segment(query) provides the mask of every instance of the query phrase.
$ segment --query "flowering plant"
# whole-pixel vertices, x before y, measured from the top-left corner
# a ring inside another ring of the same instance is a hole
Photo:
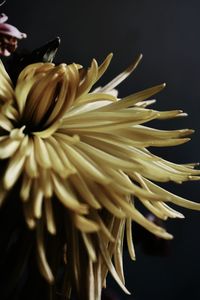
[[[188,135],[192,133],[192,129],[170,130],[158,130],[145,125],[145,123],[155,119],[160,120],[186,116],[181,110],[159,111],[148,107],[156,102],[150,98],[162,90],[166,84],[158,85],[122,98],[118,96],[116,87],[134,71],[141,59],[141,55],[124,71],[103,87],[92,88],[106,71],[112,58],[112,53],[99,65],[94,58],[89,68],[84,68],[78,63],[55,65],[52,60],[58,45],[54,42],[37,51],[37,61],[27,59],[28,63],[17,74],[16,80],[12,80],[1,62],[0,67],[0,161],[2,168],[0,201],[3,209],[15,198],[17,205],[23,208],[24,217],[28,228],[35,232],[35,239],[30,247],[36,248],[38,264],[42,276],[52,285],[62,281],[62,290],[68,299],[73,291],[81,299],[100,300],[102,287],[106,285],[107,272],[110,272],[123,290],[129,293],[125,286],[122,257],[123,253],[123,242],[126,237],[130,257],[135,260],[135,253],[132,238],[132,220],[156,236],[166,239],[172,239],[172,235],[143,215],[136,206],[140,201],[152,214],[163,220],[170,218],[184,218],[182,214],[169,206],[169,203],[192,209],[200,210],[200,205],[173,194],[154,183],[172,181],[179,183],[191,180],[199,180],[200,171],[194,169],[195,164],[177,164],[166,160],[151,153],[149,147],[164,147],[179,145],[189,141]],[[5,25],[5,14],[0,21]],[[6,46],[6,51],[12,52],[10,48]]]

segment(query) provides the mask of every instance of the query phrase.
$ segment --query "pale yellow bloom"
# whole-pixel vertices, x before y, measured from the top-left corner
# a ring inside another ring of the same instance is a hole
[[[92,91],[93,86],[106,70],[112,57],[110,54],[99,67],[94,59],[87,71],[77,64],[55,66],[51,63],[38,63],[27,66],[20,74],[15,88],[1,63],[0,71],[0,160],[6,160],[5,171],[1,178],[0,200],[2,203],[7,194],[16,184],[20,185],[20,193],[26,222],[30,229],[36,229],[36,238],[39,267],[42,274],[51,284],[54,280],[54,275],[47,261],[45,243],[47,232],[51,235],[58,235],[63,253],[63,264],[66,264],[66,293],[70,294],[71,286],[75,287],[78,294],[82,295],[81,299],[100,299],[102,286],[105,285],[108,270],[127,294],[124,283],[122,256],[124,235],[126,235],[130,258],[135,259],[134,247],[132,242],[131,221],[133,220],[155,235],[169,240],[173,236],[143,216],[136,207],[138,200],[155,215],[164,220],[168,218],[183,218],[182,214],[168,206],[169,202],[183,207],[200,210],[200,205],[175,195],[156,185],[154,181],[162,182],[173,181],[179,183],[185,181],[199,179],[200,171],[194,169],[192,164],[176,164],[154,155],[148,150],[149,146],[159,147],[179,145],[188,141],[192,130],[188,129],[167,131],[146,127],[144,123],[156,119],[166,119],[183,116],[184,112],[177,110],[160,112],[146,107],[155,102],[148,99],[164,88],[163,84],[136,93],[121,99],[117,97],[115,87],[135,69],[142,56],[121,74],[105,86]]]

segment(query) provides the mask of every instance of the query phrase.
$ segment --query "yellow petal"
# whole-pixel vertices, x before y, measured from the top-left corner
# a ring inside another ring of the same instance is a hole
[[[72,195],[65,185],[63,181],[59,180],[59,179],[56,175],[52,174],[51,174],[54,187],[54,190],[56,195],[61,202],[66,208],[70,209],[79,213],[87,213],[87,206],[83,204],[79,203],[79,202],[75,197],[74,199],[74,195]]]
[[[56,227],[54,218],[53,213],[52,200],[50,198],[46,198],[45,200],[44,198],[45,209],[46,217],[46,221],[48,232],[52,234],[53,235],[57,234],[56,233]]]
[[[77,229],[78,229],[83,232],[88,233],[97,232],[99,229],[99,227],[97,223],[93,221],[88,218],[86,218],[82,216],[75,214],[74,217],[74,223]]]
[[[101,89],[101,91],[108,91],[113,89],[117,86],[123,81],[135,70],[142,58],[142,54],[140,54],[132,64],[124,71],[116,77],[110,82]]]
[[[34,136],[33,138],[34,144],[34,151],[37,163],[42,167],[46,169],[50,168],[52,165],[49,156],[46,146],[45,141],[39,137],[38,136]]]
[[[88,254],[92,262],[95,262],[97,258],[96,255],[94,247],[92,240],[89,235],[84,232],[81,233],[81,234],[85,245],[88,252]]]
[[[42,274],[49,283],[53,283],[54,281],[54,277],[47,261],[45,251],[44,244],[43,229],[43,225],[39,222],[38,221],[37,228],[37,235],[36,233],[37,242],[38,260],[40,269]]]
[[[25,157],[21,157],[21,155],[18,150],[17,152],[10,160],[6,171],[4,177],[3,182],[4,180],[4,186],[7,190],[11,188],[15,183],[21,174],[23,170],[25,159]]]
[[[5,159],[12,156],[17,150],[19,148],[20,142],[19,140],[12,140],[8,137],[4,137],[6,138],[1,141],[0,142],[0,157],[1,159]]]

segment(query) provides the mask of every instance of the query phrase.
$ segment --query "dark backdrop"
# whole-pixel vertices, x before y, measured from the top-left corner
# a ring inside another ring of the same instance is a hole
[[[63,39],[56,61],[70,62],[75,61],[87,66],[93,57],[101,61],[110,51],[114,52],[114,58],[109,71],[104,80],[110,79],[128,65],[138,53],[142,52],[144,56],[143,62],[132,76],[119,87],[120,94],[124,95],[163,82],[167,82],[167,87],[157,98],[158,102],[154,107],[161,110],[181,108],[189,114],[188,118],[171,121],[166,121],[153,124],[162,128],[174,128],[191,127],[196,130],[192,140],[186,145],[168,149],[151,149],[156,153],[172,161],[181,163],[199,161],[200,157],[199,149],[200,131],[199,109],[200,105],[200,20],[199,16],[200,4],[198,0],[167,1],[159,0],[126,0],[122,1],[112,0],[97,1],[93,0],[72,1],[62,0],[55,1],[51,0],[30,1],[24,0],[8,0],[1,10],[9,15],[9,22],[28,34],[28,38],[21,43],[21,47],[30,49],[37,47],[58,35]],[[127,286],[132,293],[131,297],[123,295],[113,283],[120,299],[146,300],[150,299],[159,300],[200,299],[200,260],[199,256],[200,250],[200,213],[182,210],[186,216],[186,220],[175,220],[168,222],[168,230],[175,235],[175,239],[171,244],[171,251],[168,257],[153,257],[144,255],[142,248],[137,246],[137,262],[133,264],[125,253],[125,263]],[[169,187],[173,192],[199,202],[200,190],[200,184],[196,182],[180,185],[170,184]]]

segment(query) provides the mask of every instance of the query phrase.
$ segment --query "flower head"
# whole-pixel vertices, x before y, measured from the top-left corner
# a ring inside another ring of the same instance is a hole
[[[185,115],[181,110],[165,111],[160,112],[147,107],[154,102],[148,99],[163,89],[163,84],[133,94],[121,99],[117,96],[116,86],[132,72],[140,61],[141,56],[127,69],[105,86],[92,90],[94,85],[110,65],[111,53],[100,66],[93,60],[89,68],[85,69],[79,64],[62,64],[57,66],[52,63],[37,63],[29,65],[21,71],[14,89],[11,81],[2,64],[0,68],[0,125],[1,129],[0,144],[0,160],[5,160],[4,173],[1,178],[1,203],[7,198],[8,192],[18,185],[26,222],[30,229],[35,229],[39,267],[42,274],[51,284],[54,280],[54,275],[46,257],[48,253],[48,234],[55,236],[53,243],[57,245],[54,253],[65,272],[64,279],[65,293],[69,295],[73,286],[82,299],[100,299],[102,286],[105,285],[106,276],[109,270],[124,291],[125,291],[122,258],[124,233],[126,233],[128,247],[131,258],[135,259],[131,228],[131,221],[133,220],[155,235],[169,240],[173,236],[145,217],[137,208],[138,200],[156,216],[163,220],[169,218],[183,218],[182,214],[168,206],[169,202],[183,207],[200,210],[200,205],[175,195],[156,185],[154,181],[162,182],[171,181],[180,182],[199,179],[200,171],[194,169],[192,164],[176,164],[165,160],[151,153],[147,147],[175,146],[187,142],[192,131],[188,129],[176,130],[159,130],[145,126],[146,122],[156,119],[167,119]]]
[[[26,34],[21,32],[14,26],[7,23],[5,23],[8,19],[8,17],[3,13],[1,14],[0,15],[0,55],[4,56],[8,56],[15,51],[18,45],[18,40],[20,40],[27,37],[27,35]]]

